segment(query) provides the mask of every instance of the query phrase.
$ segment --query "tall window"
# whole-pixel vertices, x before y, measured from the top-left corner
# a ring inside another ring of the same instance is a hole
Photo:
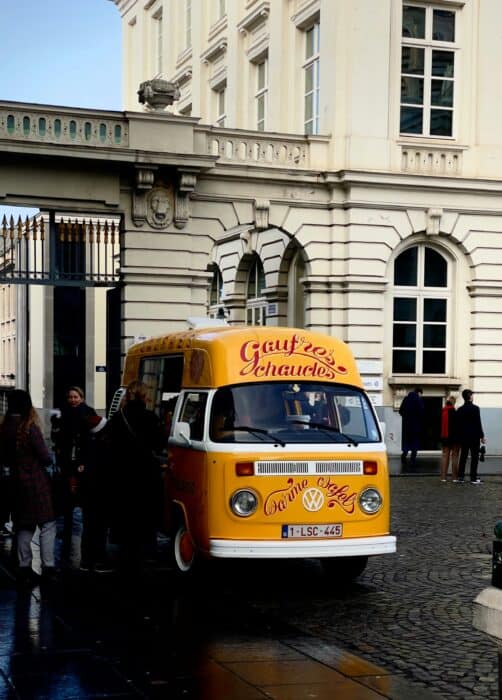
[[[452,10],[403,4],[401,68],[401,90],[400,133],[427,136],[453,136],[454,108],[455,59],[455,25],[456,13]]]
[[[303,328],[305,323],[305,298],[303,286],[301,280],[305,275],[305,264],[299,251],[296,251],[291,261],[288,273],[288,325],[292,327]]]
[[[255,95],[256,113],[256,128],[260,131],[264,131],[266,127],[267,97],[268,91],[268,61],[265,59],[256,65],[256,91]]]
[[[265,288],[265,277],[262,264],[258,257],[255,257],[249,269],[246,297],[246,309],[247,323],[250,325],[266,325],[266,299],[262,296]]]
[[[221,127],[225,127],[226,119],[226,89],[227,88],[223,87],[216,92],[216,117],[215,122],[217,126]]]
[[[306,134],[319,134],[319,100],[320,78],[320,60],[319,56],[320,42],[320,26],[318,21],[312,27],[305,32],[305,61],[303,66],[305,75],[304,114],[304,128]]]
[[[447,373],[447,326],[450,291],[449,268],[447,260],[436,250],[427,246],[415,246],[407,249],[396,258],[394,266],[393,327],[393,341],[392,374],[440,375]]]
[[[192,45],[192,0],[185,0],[185,48],[190,48]]]

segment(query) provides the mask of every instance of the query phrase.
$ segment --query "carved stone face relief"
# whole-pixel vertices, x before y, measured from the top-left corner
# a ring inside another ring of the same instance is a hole
[[[148,192],[147,197],[146,218],[148,223],[154,228],[160,229],[169,226],[173,219],[173,200],[171,190],[158,186],[153,188]]]

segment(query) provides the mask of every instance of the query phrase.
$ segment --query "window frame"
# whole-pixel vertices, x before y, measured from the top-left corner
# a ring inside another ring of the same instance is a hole
[[[393,284],[391,299],[391,376],[401,376],[416,375],[424,377],[448,377],[451,369],[451,342],[450,335],[452,311],[452,291],[453,263],[444,251],[425,243],[417,243],[404,249],[395,258],[392,269],[394,281],[395,268],[400,256],[412,247],[417,247],[417,280],[415,285],[403,285]],[[425,286],[425,252],[428,247],[443,258],[446,266],[446,286]],[[416,300],[415,315],[415,320],[395,320],[395,299],[412,299]],[[426,320],[424,311],[426,300],[445,300],[445,321],[434,321]],[[394,343],[394,328],[401,325],[415,325],[415,345],[398,345]],[[444,370],[440,372],[424,372],[424,352],[442,352],[444,356]],[[395,369],[394,353],[401,350],[413,350],[415,354],[414,369],[399,371]],[[424,333],[427,326],[444,327],[444,346],[426,346],[424,339]]]
[[[460,51],[457,37],[459,33],[459,8],[442,5],[438,2],[427,4],[404,0],[401,6],[400,70],[399,119],[399,136],[436,139],[454,139],[456,134],[456,121],[458,110],[458,67]],[[409,37],[403,37],[404,7],[418,8],[425,11],[425,38]],[[438,40],[433,38],[433,23],[435,11],[450,12],[454,17],[454,30],[455,36],[453,41]],[[441,51],[453,53],[453,76],[433,75],[433,51]],[[423,50],[423,73],[405,72],[402,65],[404,48]],[[452,84],[452,97],[451,106],[433,104],[432,94],[433,82],[438,80]],[[403,109],[417,108],[422,110],[422,127],[420,132],[402,130]],[[431,116],[433,111],[442,112],[447,112],[451,114],[451,134],[431,133]],[[413,79],[422,80],[422,102],[404,101],[402,93],[404,79]]]
[[[255,104],[256,126],[256,131],[266,131],[267,127],[268,97],[268,57],[265,56],[263,59],[256,63],[256,81]],[[260,84],[260,69],[263,65],[263,85]],[[260,118],[260,105],[263,105],[263,117]]]
[[[266,286],[265,275],[262,263],[258,256],[255,256],[249,268],[246,283],[246,321],[248,325],[254,325],[263,326],[267,325],[267,300],[262,293]],[[260,280],[263,280],[264,287],[260,287]],[[254,289],[250,289],[253,280]]]
[[[316,19],[313,23],[306,27],[304,31],[304,60],[302,66],[304,77],[304,88],[303,92],[304,106],[304,134],[315,135],[320,134],[320,20]],[[308,36],[311,31],[313,32],[313,43],[312,52],[308,55]],[[307,90],[308,74],[308,70],[312,70],[312,87]],[[307,119],[307,101],[309,99],[312,113],[311,117]]]
[[[217,89],[214,90],[216,100],[215,104],[216,106],[215,125],[221,128],[225,128],[227,116],[226,111],[226,85],[222,85]]]

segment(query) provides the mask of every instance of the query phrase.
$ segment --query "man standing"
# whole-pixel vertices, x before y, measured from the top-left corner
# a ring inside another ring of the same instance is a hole
[[[464,403],[457,411],[457,421],[458,433],[460,437],[460,453],[458,475],[458,482],[464,481],[466,463],[469,451],[471,455],[470,468],[470,479],[471,483],[476,485],[482,483],[477,474],[480,443],[484,444],[485,440],[481,420],[479,407],[473,403],[473,392],[467,388],[462,391],[462,396]]]
[[[401,461],[404,466],[407,462],[407,456],[409,451],[411,454],[410,465],[414,466],[416,462],[417,451],[418,451],[422,434],[424,414],[425,409],[422,397],[423,390],[419,387],[417,387],[403,399],[399,411],[402,418],[402,450]]]

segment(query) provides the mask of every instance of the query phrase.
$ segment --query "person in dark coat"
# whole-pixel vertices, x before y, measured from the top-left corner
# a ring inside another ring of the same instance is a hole
[[[458,434],[457,421],[457,416],[455,408],[456,400],[455,396],[449,396],[446,401],[441,412],[441,433],[440,433],[442,448],[440,479],[443,483],[447,481],[448,470],[451,459],[452,481],[456,483],[458,480],[458,465],[460,445],[460,439]]]
[[[106,447],[107,443],[104,429],[107,423],[106,419],[97,415],[90,415],[88,419],[89,431],[89,439],[85,463],[80,474],[79,493],[79,500],[82,512],[81,558],[80,571],[103,573],[112,572],[113,568],[108,560],[107,549],[107,543],[109,523],[109,509],[112,496],[110,480],[110,456]]]
[[[60,415],[52,418],[52,424],[51,437],[53,441],[57,464],[62,477],[61,512],[63,523],[61,559],[64,564],[69,564],[71,552],[74,510],[78,503],[78,487],[88,456],[90,442],[90,433],[89,418],[97,415],[95,410],[86,404],[83,390],[76,386],[70,386],[66,394],[66,404],[61,410]]]
[[[135,381],[128,386],[121,408],[110,419],[107,426],[107,435],[114,468],[113,483],[113,494],[114,512],[112,526],[115,539],[119,547],[119,564],[130,572],[140,570],[146,556],[155,551],[157,543],[157,532],[160,522],[162,498],[162,480],[159,456],[164,447],[164,436],[159,419],[155,413],[146,407],[147,388],[143,383]]]
[[[32,554],[31,541],[38,525],[40,532],[40,552],[42,567],[42,576],[52,578],[55,574],[55,546],[56,524],[52,498],[52,489],[50,479],[46,469],[53,461],[43,438],[38,417],[28,392],[19,389],[8,393],[8,409],[0,433],[0,448],[3,462],[10,468],[12,517],[16,535],[19,579],[23,582],[32,582],[37,578],[32,568]]]
[[[408,451],[410,453],[410,464],[413,466],[416,462],[416,458],[422,436],[424,415],[425,409],[422,397],[423,390],[417,386],[413,391],[409,392],[402,402],[399,411],[402,418],[402,450],[401,461],[404,466],[407,462]]]
[[[464,482],[466,462],[470,452],[470,478],[471,484],[477,485],[481,483],[477,473],[479,458],[479,454],[480,444],[485,444],[485,437],[481,421],[480,410],[478,406],[473,403],[473,392],[467,388],[462,391],[462,396],[464,403],[457,411],[457,423],[460,440],[460,453],[458,475],[458,482]]]

